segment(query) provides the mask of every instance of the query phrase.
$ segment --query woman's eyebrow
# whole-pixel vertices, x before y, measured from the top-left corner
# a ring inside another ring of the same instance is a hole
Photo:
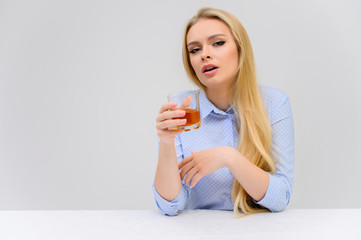
[[[215,34],[210,36],[208,39],[209,40],[219,36],[225,36],[227,35],[223,34],[218,33],[220,34]],[[195,44],[199,44],[199,42],[198,41],[194,41],[187,44],[188,48],[189,46]]]

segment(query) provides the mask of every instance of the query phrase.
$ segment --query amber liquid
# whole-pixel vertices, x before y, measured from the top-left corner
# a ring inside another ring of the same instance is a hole
[[[188,131],[191,129],[196,129],[200,127],[200,111],[196,109],[177,108],[177,109],[174,110],[184,110],[185,112],[185,116],[181,117],[173,118],[174,119],[185,119],[187,120],[186,124],[182,125],[178,125],[177,128],[183,130]],[[192,126],[195,125],[194,127],[189,127]]]

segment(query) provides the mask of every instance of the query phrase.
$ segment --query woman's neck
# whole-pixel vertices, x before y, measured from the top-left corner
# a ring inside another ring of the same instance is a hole
[[[225,112],[228,110],[231,105],[229,101],[228,91],[227,90],[213,89],[206,89],[206,93],[209,100],[219,109],[224,111]]]

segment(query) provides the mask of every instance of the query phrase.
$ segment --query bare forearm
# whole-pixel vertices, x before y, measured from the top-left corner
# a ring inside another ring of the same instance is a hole
[[[266,193],[268,188],[269,180],[267,173],[262,169],[258,167],[252,163],[236,150],[237,149],[231,148],[229,156],[226,162],[226,165],[229,169],[234,177],[242,186],[245,190],[254,200],[259,201],[264,197]]]
[[[174,143],[168,143],[160,142],[159,151],[159,156],[157,168],[155,176],[154,184],[157,191],[165,200],[171,201],[175,199],[179,193],[181,189],[181,180],[179,172],[178,165]]]

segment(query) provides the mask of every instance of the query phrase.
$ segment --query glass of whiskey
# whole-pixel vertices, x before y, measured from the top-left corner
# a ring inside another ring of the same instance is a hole
[[[167,95],[168,101],[169,102],[176,102],[177,104],[177,108],[172,110],[183,110],[186,112],[185,116],[181,117],[173,118],[174,119],[187,119],[186,124],[177,126],[173,129],[171,130],[175,130],[188,131],[192,129],[198,129],[201,125],[200,111],[199,104],[199,91],[201,90],[191,90],[187,91],[181,91],[172,93]]]

